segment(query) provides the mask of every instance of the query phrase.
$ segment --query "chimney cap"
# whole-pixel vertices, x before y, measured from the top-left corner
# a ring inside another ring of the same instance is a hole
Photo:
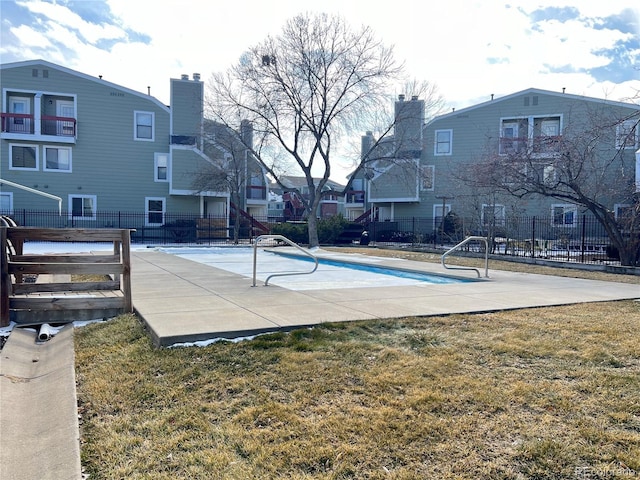
[[[196,81],[200,81],[201,75],[200,77],[200,73],[193,73],[193,80]]]
[[[404,101],[405,99],[405,94],[399,94],[398,96],[398,100],[400,101]]]
[[[181,74],[181,80],[187,80],[189,79],[188,74]]]

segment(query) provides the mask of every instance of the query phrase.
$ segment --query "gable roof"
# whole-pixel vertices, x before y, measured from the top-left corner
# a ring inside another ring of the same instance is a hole
[[[43,66],[47,68],[56,70],[90,81],[115,89],[125,92],[131,95],[147,99],[157,104],[157,106],[169,112],[170,108],[154,97],[102,79],[55,64],[41,59],[33,60],[1,64],[0,65],[0,71],[16,68],[39,66]]]
[[[477,109],[492,104],[498,103],[509,100],[522,95],[535,94],[553,96],[564,99],[568,98],[572,100],[589,102],[629,108],[634,108],[640,110],[640,105],[635,104],[596,98],[560,92],[546,90],[535,88],[530,88],[507,95],[467,107],[437,116],[430,120],[426,125],[445,118],[451,117]]]

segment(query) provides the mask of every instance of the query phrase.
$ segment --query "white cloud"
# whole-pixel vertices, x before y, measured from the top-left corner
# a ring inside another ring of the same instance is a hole
[[[150,86],[151,93],[165,104],[169,102],[169,79],[198,72],[206,82],[213,71],[223,71],[238,61],[242,53],[270,35],[277,35],[286,20],[300,13],[310,11],[340,14],[356,28],[366,24],[388,45],[394,45],[397,59],[404,62],[410,77],[435,83],[451,107],[459,108],[531,87],[546,89],[613,99],[629,98],[640,89],[640,70],[635,70],[636,79],[620,76],[623,80],[596,80],[587,70],[614,64],[613,52],[618,42],[633,40],[633,35],[611,28],[596,28],[603,18],[619,15],[626,8],[636,12],[636,29],[640,20],[640,10],[636,0],[617,0],[613,2],[586,2],[580,0],[508,0],[504,3],[475,0],[449,0],[445,2],[425,2],[421,0],[398,0],[382,5],[366,0],[296,0],[227,2],[191,0],[106,0],[109,8],[101,10],[100,23],[93,23],[63,4],[54,2],[28,1],[19,3],[43,20],[19,25],[3,19],[3,28],[10,23],[14,26],[0,48],[4,62],[9,55],[12,61],[43,58],[145,93]],[[630,46],[627,51],[618,52],[620,69],[639,57]],[[534,11],[539,19],[534,25],[530,17]],[[7,43],[6,39],[19,39],[19,43]]]
[[[12,29],[12,30],[16,37],[19,38],[24,45],[28,45],[29,48],[34,48],[40,47],[42,48],[49,47],[51,43],[49,37],[44,34],[40,31],[36,30],[30,26],[24,25],[19,26]]]

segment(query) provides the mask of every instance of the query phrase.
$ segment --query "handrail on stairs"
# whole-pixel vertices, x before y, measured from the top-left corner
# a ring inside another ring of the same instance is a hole
[[[479,240],[484,241],[485,245],[485,277],[489,279],[488,270],[488,241],[486,237],[478,236],[469,236],[459,243],[450,249],[441,256],[441,262],[443,267],[447,269],[472,270],[476,272],[479,278],[481,278],[480,272],[477,268],[469,267],[447,266],[445,263],[445,259],[449,254],[458,249],[470,241],[474,241]]]
[[[315,263],[314,267],[311,271],[305,272],[291,272],[275,273],[268,276],[265,281],[265,286],[268,286],[269,280],[273,277],[280,276],[301,275],[314,273],[318,267],[318,258],[314,255],[289,239],[281,235],[271,234],[264,234],[266,235],[261,235],[255,238],[253,252],[253,286],[256,286],[257,255],[258,243],[262,240],[269,239],[282,241],[291,246],[296,248],[313,259]]]

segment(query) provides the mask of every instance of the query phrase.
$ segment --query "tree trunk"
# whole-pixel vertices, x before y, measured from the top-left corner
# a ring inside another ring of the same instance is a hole
[[[309,248],[318,247],[319,245],[319,241],[317,227],[317,217],[314,210],[308,217],[307,221],[308,225]]]
[[[616,246],[618,250],[620,261],[621,266],[640,266],[640,247],[632,241],[630,241],[620,245]]]
[[[231,194],[232,202],[236,205],[235,212],[235,218],[233,228],[233,244],[239,244],[239,237],[241,222],[240,204],[240,200],[239,195],[235,194]]]

